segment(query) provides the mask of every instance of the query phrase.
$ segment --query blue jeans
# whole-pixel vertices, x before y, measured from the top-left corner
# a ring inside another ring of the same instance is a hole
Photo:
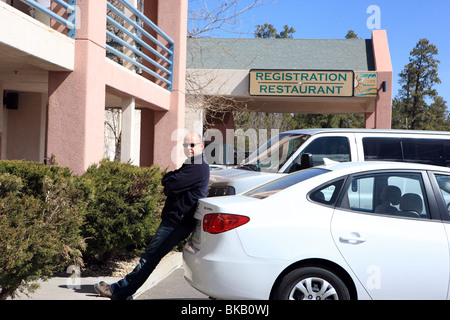
[[[117,282],[110,285],[110,288],[114,299],[126,299],[137,291],[144,283],[164,256],[170,252],[174,247],[189,236],[193,229],[193,226],[179,225],[174,226],[163,221],[159,226],[155,234],[150,243],[141,256],[138,265],[128,274],[122,279]]]

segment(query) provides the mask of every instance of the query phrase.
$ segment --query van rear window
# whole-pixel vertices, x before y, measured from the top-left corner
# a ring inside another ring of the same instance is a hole
[[[363,144],[365,159],[365,161],[393,161],[408,162],[428,164],[443,166],[450,166],[450,140],[438,139],[399,138],[389,138],[385,137],[381,138],[370,137],[368,138],[363,138]]]
[[[363,144],[365,161],[403,161],[403,154],[401,148],[401,143],[400,138],[363,138]]]

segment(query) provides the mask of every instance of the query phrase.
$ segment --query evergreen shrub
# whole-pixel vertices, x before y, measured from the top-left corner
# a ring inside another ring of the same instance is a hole
[[[104,159],[100,164],[91,166],[81,178],[79,186],[85,193],[87,208],[86,220],[81,231],[87,243],[87,247],[84,256],[89,262],[104,263],[118,254],[145,247],[154,234],[159,223],[162,206],[165,199],[161,182],[164,172],[157,167],[138,167],[128,164]]]
[[[71,264],[82,265],[82,251],[85,246],[80,232],[83,221],[84,204],[81,200],[82,192],[75,187],[75,180],[67,168],[53,167],[38,163],[22,161],[0,161],[0,300],[13,296],[17,290],[32,292],[37,286],[30,284],[31,281],[47,277]]]
[[[41,163],[22,161],[0,161],[0,300],[16,294],[18,290],[27,293],[33,291],[37,286],[33,281],[43,279],[63,270],[71,265],[83,266],[84,261],[105,263],[116,254],[145,247],[150,240],[159,224],[161,210],[165,199],[161,183],[164,172],[157,167],[143,168],[103,159],[98,165],[92,165],[85,174],[78,176],[73,175],[68,167],[50,166]]]

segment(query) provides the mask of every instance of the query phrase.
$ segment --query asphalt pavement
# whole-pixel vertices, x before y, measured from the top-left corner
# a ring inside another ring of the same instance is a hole
[[[179,268],[175,270],[164,279],[151,288],[137,296],[135,300],[144,300],[163,299],[168,300],[175,299],[200,300],[209,299],[207,296],[201,293],[188,284],[184,277],[184,268]]]

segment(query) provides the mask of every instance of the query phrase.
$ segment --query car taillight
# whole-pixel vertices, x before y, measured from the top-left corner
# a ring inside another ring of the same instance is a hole
[[[206,214],[203,219],[203,229],[204,231],[212,234],[216,234],[228,231],[234,229],[247,223],[251,219],[246,216],[230,214],[215,213],[213,214]]]

